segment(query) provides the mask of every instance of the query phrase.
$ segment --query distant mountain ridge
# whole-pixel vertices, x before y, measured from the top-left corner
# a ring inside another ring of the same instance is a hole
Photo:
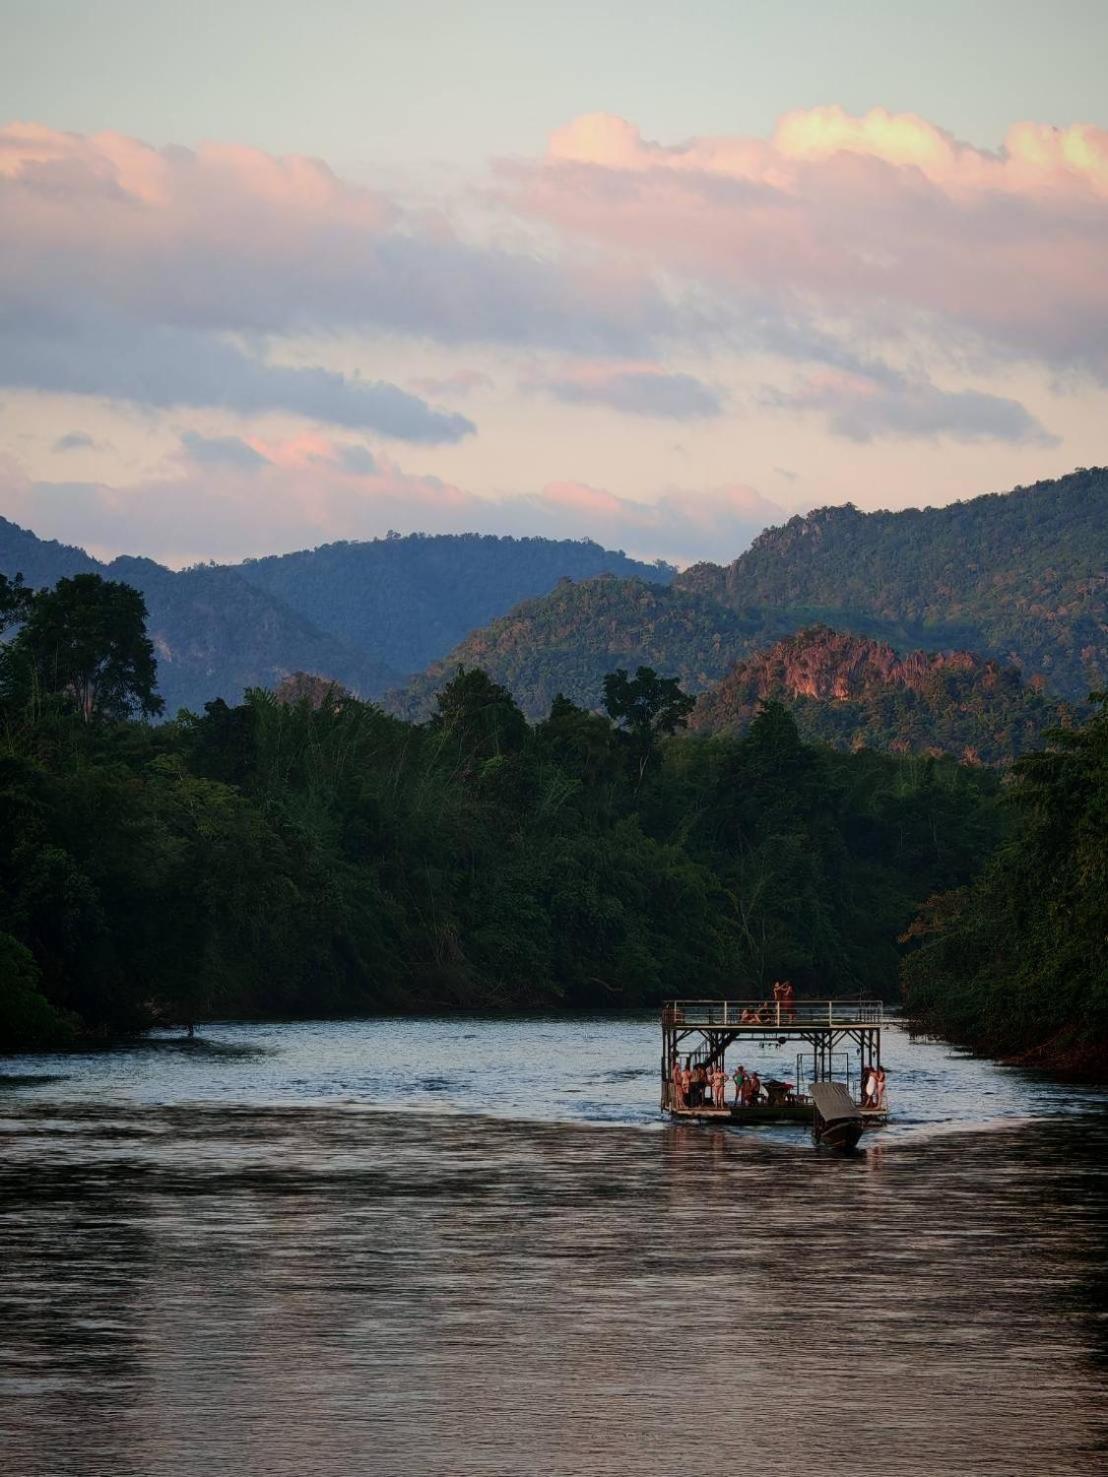
[[[105,564],[75,546],[44,539],[0,517],[0,573],[21,573],[31,587],[50,586],[61,578],[88,571],[127,582],[143,592],[149,612],[148,628],[158,657],[158,685],[171,715],[181,707],[197,710],[217,696],[235,703],[247,687],[276,687],[292,672],[314,673],[334,680],[363,697],[379,697],[459,640],[469,629],[523,598],[551,588],[562,575],[586,576],[607,569],[665,582],[675,573],[669,566],[644,564],[588,541],[499,538],[476,535],[411,536],[342,544],[234,565],[201,565],[177,572],[148,559],[124,556]]]
[[[133,582],[146,595],[166,708],[197,707],[218,694],[234,701],[245,686],[276,686],[293,671],[319,675],[412,716],[425,714],[457,665],[482,666],[512,690],[528,716],[541,717],[558,691],[589,708],[599,705],[604,674],[618,666],[651,665],[699,694],[726,676],[733,665],[814,624],[886,642],[893,650],[956,650],[1018,670],[1033,693],[1039,677],[1059,696],[1081,703],[1092,688],[1108,685],[1108,470],[1093,467],[1050,482],[936,508],[864,514],[851,506],[823,508],[766,531],[730,565],[701,564],[678,574],[668,566],[646,564],[592,542],[468,534],[398,536],[174,573],[147,559],[120,559],[104,566],[80,549],[44,540],[0,518],[0,572],[22,572],[32,586],[88,569]]]
[[[170,716],[183,706],[196,710],[218,695],[235,702],[248,686],[275,686],[292,670],[323,671],[357,691],[380,692],[394,684],[402,674],[319,630],[297,612],[254,587],[229,566],[200,566],[177,573],[149,559],[124,556],[105,564],[73,546],[40,539],[28,531],[0,517],[0,573],[22,573],[28,586],[43,587],[79,573],[93,573],[132,585],[143,593],[149,613],[148,628],[158,660],[158,685]]]
[[[321,629],[363,650],[373,650],[398,673],[416,673],[438,659],[471,631],[506,612],[521,601],[551,591],[562,577],[579,581],[604,574],[666,585],[677,572],[671,565],[645,563],[591,541],[472,534],[444,535],[413,534],[361,542],[337,542],[306,551],[245,561],[234,567],[244,579],[295,609]]]
[[[792,712],[803,737],[846,749],[865,747],[947,754],[969,763],[1003,763],[1039,745],[1044,730],[1069,723],[1074,715],[1070,705],[1043,692],[1040,678],[1026,685],[1018,672],[965,651],[911,652],[901,657],[888,643],[816,626],[782,639],[768,650],[740,663],[698,701],[689,728],[706,734],[742,732],[767,700],[783,702]]]
[[[1039,673],[1061,695],[1080,700],[1108,681],[1108,468],[1090,468],[1050,481],[935,508],[863,513],[851,505],[821,508],[764,532],[729,565],[699,564],[676,576],[675,585],[740,611],[751,607],[787,609],[840,630],[858,631],[868,619],[900,625],[913,643],[930,649],[957,645],[1019,668],[1026,678]]]

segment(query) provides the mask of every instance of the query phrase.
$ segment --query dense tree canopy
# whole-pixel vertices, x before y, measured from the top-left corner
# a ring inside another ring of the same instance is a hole
[[[1017,760],[1011,781],[943,759],[836,751],[805,742],[785,705],[765,702],[740,737],[680,735],[690,701],[675,682],[648,669],[610,674],[608,716],[585,710],[559,694],[541,723],[528,724],[508,691],[479,669],[457,671],[427,724],[409,724],[332,686],[293,682],[280,699],[262,689],[155,728],[126,714],[157,708],[138,598],[80,575],[46,597],[0,588],[8,614],[25,617],[4,657],[4,670],[60,649],[49,683],[4,682],[0,719],[0,1041],[34,1046],[65,1042],[76,1030],[113,1032],[237,1011],[315,1014],[388,1008],[643,1005],[676,992],[762,994],[773,977],[792,976],[802,993],[895,992],[902,955],[909,1007],[919,1024],[985,1048],[1018,1054],[1038,1044],[1094,1065],[1108,1025],[1108,698],[1086,724],[1052,732],[1048,749]]]
[[[55,589],[38,591],[18,610],[23,622],[15,637],[3,650],[0,675],[10,696],[25,701],[60,695],[73,703],[85,722],[97,717],[125,718],[136,712],[149,717],[161,712],[164,703],[155,690],[156,665],[153,648],[145,630],[146,608],[140,593],[124,583],[104,580],[97,574],[80,574],[59,581]]]
[[[116,1031],[231,1012],[320,1013],[402,1008],[641,1005],[678,991],[759,993],[782,972],[810,992],[896,991],[897,940],[926,896],[967,883],[998,837],[997,779],[945,761],[836,753],[803,743],[788,712],[770,704],[742,738],[693,739],[676,732],[689,702],[672,680],[646,671],[610,684],[618,725],[559,696],[542,722],[528,725],[508,692],[480,670],[463,670],[445,687],[431,721],[414,726],[340,691],[252,692],[235,707],[218,700],[159,727],[119,718],[111,705],[33,704],[10,692],[0,713],[0,928],[10,980],[3,1030],[31,1041],[79,1020],[85,1029]],[[635,732],[649,735],[651,762],[642,767]]]
[[[905,962],[905,980],[910,1011],[921,1025],[991,1050],[1106,1069],[1105,1043],[1108,1039],[1108,694],[1099,694],[1097,714],[1081,728],[1052,732],[1049,748],[1016,761],[1008,799],[1020,822],[1012,837],[970,886],[932,897],[907,935],[919,945]]]
[[[838,630],[882,635],[899,645],[965,648],[1019,667],[1026,679],[1042,675],[1056,694],[1078,701],[1108,678],[1108,468],[1094,466],[1048,482],[935,507],[865,513],[850,505],[821,508],[762,534],[730,566],[698,565],[677,576],[676,586],[740,611],[755,607],[801,614],[792,629],[819,619]]]

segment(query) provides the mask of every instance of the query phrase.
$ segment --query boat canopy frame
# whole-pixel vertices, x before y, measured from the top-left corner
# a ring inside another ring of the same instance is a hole
[[[722,1061],[727,1050],[737,1041],[770,1042],[780,1047],[791,1041],[811,1049],[798,1054],[811,1061],[811,1082],[833,1081],[836,1055],[858,1055],[860,1075],[880,1062],[880,1037],[885,1014],[882,1001],[859,998],[844,1000],[833,999],[784,1001],[669,1000],[662,1011],[661,1108],[679,1112],[673,1095],[672,1070],[681,1056],[691,1057],[709,1069]]]

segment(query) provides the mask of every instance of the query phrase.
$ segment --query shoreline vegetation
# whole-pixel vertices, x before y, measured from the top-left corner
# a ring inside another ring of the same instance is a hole
[[[12,624],[0,668],[0,1050],[57,1046],[136,1033],[165,1022],[420,1012],[650,1008],[671,994],[762,995],[774,977],[792,977],[801,995],[896,994],[902,964],[907,1012],[916,1027],[1006,1059],[1035,1051],[1037,1066],[1071,1065],[1103,1075],[1108,966],[1105,920],[1108,703],[1003,774],[921,755],[839,751],[803,741],[788,710],[770,700],[740,736],[684,733],[693,699],[647,667],[607,676],[603,711],[587,711],[559,695],[542,721],[529,724],[509,693],[479,669],[457,671],[424,724],[404,721],[311,676],[153,725],[161,706],[141,595],[127,586],[85,573],[33,594],[18,581],[0,581],[0,624]]]

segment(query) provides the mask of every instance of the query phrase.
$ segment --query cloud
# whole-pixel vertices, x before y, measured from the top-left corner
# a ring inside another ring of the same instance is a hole
[[[596,405],[637,416],[683,420],[709,418],[719,415],[723,408],[720,394],[702,380],[686,373],[668,373],[654,365],[627,365],[584,364],[564,368],[547,376],[531,377],[525,383],[525,388],[543,391],[566,403],[578,405]]]
[[[668,300],[646,273],[618,272],[577,252],[567,260],[519,229],[511,231],[515,249],[495,245],[487,227],[465,238],[440,211],[430,213],[340,179],[319,159],[274,156],[239,145],[157,148],[114,133],[81,136],[27,123],[0,128],[0,305],[19,306],[30,320],[62,321],[94,300],[105,317],[211,333],[290,335],[362,328],[415,334],[446,343],[482,342],[628,353],[674,320]]]
[[[52,450],[57,453],[61,453],[78,450],[91,450],[99,448],[99,443],[90,435],[82,431],[71,431],[59,437],[52,445]]]
[[[391,527],[462,530],[483,506],[482,501],[438,478],[407,473],[385,456],[311,432],[288,440],[209,438],[186,432],[178,454],[168,459],[161,475],[126,484],[33,481],[11,462],[0,468],[0,512],[45,537],[62,537],[106,558],[121,553],[146,555],[172,565],[294,550],[337,539],[375,537]]]
[[[102,396],[159,409],[220,406],[247,415],[277,410],[413,442],[450,443],[474,432],[475,425],[463,415],[432,409],[426,402],[391,384],[367,381],[318,367],[289,367],[256,358],[223,337],[167,326],[150,326],[86,313],[61,325],[28,325],[14,315],[0,315],[0,383],[12,388]]]
[[[770,408],[823,412],[833,434],[855,442],[869,442],[887,437],[927,440],[947,439],[956,442],[1010,442],[1014,445],[1055,446],[1060,442],[1016,400],[978,390],[943,390],[921,378],[911,378],[886,370],[869,376],[824,368],[795,390],[766,389],[762,398]]]
[[[361,445],[347,445],[338,449],[338,460],[344,470],[357,475],[372,475],[379,470],[378,462],[369,449]]]
[[[876,109],[858,116],[829,106],[786,113],[772,134],[653,142],[627,120],[595,113],[555,133],[543,158],[502,162],[491,182],[460,182],[455,201],[432,206],[344,180],[318,159],[274,156],[229,143],[159,148],[113,133],[83,136],[25,123],[0,128],[0,387],[103,398],[157,410],[224,409],[247,419],[274,412],[369,440],[448,446],[475,434],[474,421],[458,411],[464,397],[495,389],[482,369],[465,367],[406,385],[325,367],[329,351],[304,349],[342,336],[344,355],[398,339],[449,346],[448,364],[468,363],[459,345],[527,352],[531,388],[573,406],[695,424],[724,410],[728,395],[694,357],[722,365],[744,355],[788,361],[804,379],[775,391],[779,409],[823,416],[834,434],[858,440],[888,436],[1049,444],[1049,432],[987,378],[995,366],[1016,358],[1108,379],[1108,133],[1081,123],[1065,129],[1016,122],[997,151],[970,148],[924,118]]]
[[[726,562],[735,557],[769,524],[783,521],[789,515],[783,507],[742,483],[704,490],[670,489],[652,503],[628,499],[584,483],[563,481],[548,483],[539,494],[503,504],[500,531],[542,533],[552,536],[589,536],[609,547],[621,547],[642,558],[662,557],[681,564],[707,559]]]
[[[494,383],[491,377],[482,371],[471,369],[461,369],[440,377],[417,377],[411,381],[412,387],[421,393],[435,398],[445,396],[452,399],[463,398],[481,390],[494,389]]]
[[[285,440],[210,438],[187,432],[161,476],[130,484],[32,481],[13,461],[0,463],[0,513],[40,534],[79,544],[100,557],[140,553],[176,567],[213,558],[227,560],[310,547],[332,540],[382,537],[391,527],[402,531],[511,533],[592,539],[649,558],[662,557],[683,563],[702,558],[730,559],[768,523],[782,521],[786,510],[741,484],[704,491],[669,489],[654,504],[628,499],[580,482],[553,482],[533,494],[500,499],[481,498],[443,479],[408,472],[380,452],[313,432]]]
[[[750,340],[797,357],[821,358],[820,343],[929,335],[937,348],[1080,367],[1108,378],[1108,273],[1104,269],[1104,243],[1108,236],[1108,132],[1080,123],[1064,130],[1026,121],[1012,125],[999,152],[972,149],[922,118],[875,109],[859,118],[831,106],[787,113],[770,138],[696,138],[675,146],[650,142],[627,120],[598,113],[578,119],[552,136],[545,159],[501,166],[502,191],[508,206],[560,232],[715,293]]]
[[[256,468],[267,464],[267,459],[239,436],[209,438],[190,430],[181,437],[181,445],[187,459],[196,465],[231,466],[246,469]]]
[[[868,375],[826,369],[811,375],[799,388],[789,391],[766,389],[763,398],[767,405],[780,409],[823,412],[833,434],[861,443],[882,438],[929,439],[943,438],[964,442],[995,440],[1017,444],[1056,445],[1060,443],[1017,400],[974,390],[946,391],[921,378],[909,378],[887,369]]]

